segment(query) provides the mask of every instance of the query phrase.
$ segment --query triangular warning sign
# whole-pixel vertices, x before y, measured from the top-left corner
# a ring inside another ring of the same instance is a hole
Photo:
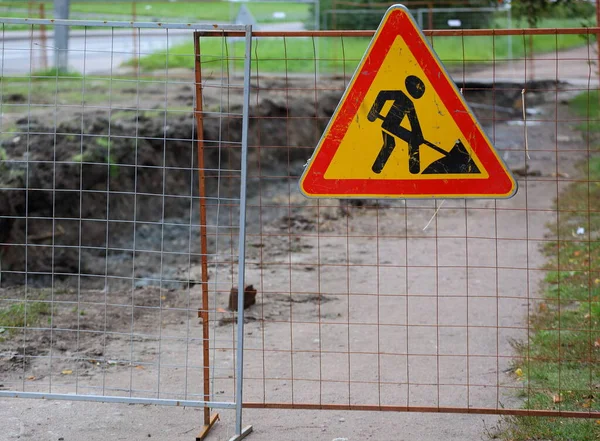
[[[307,197],[374,198],[498,198],[511,197],[517,190],[516,182],[501,160],[466,103],[425,39],[405,6],[397,5],[388,9],[379,27],[306,168],[300,182],[300,189]]]

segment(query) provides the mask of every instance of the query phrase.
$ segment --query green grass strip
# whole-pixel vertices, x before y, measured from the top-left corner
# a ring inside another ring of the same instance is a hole
[[[371,38],[345,37],[295,38],[254,38],[252,54],[254,64],[253,71],[268,73],[288,72],[297,73],[310,73],[316,71],[341,74],[353,72],[362,58]],[[553,52],[590,43],[594,38],[589,35],[544,35],[524,36],[433,37],[430,42],[438,56],[445,65],[452,67],[475,63],[484,64],[496,60],[517,59],[530,54],[532,48],[535,53]],[[244,43],[241,39],[229,40],[226,44],[222,38],[202,37],[200,43],[202,59],[205,70],[218,72],[225,68],[224,64],[228,61],[227,69],[241,70],[243,66]],[[166,68],[186,68],[190,69],[194,67],[194,54],[193,41],[139,58],[139,63],[142,69],[148,71]],[[547,20],[541,24],[555,27],[578,26],[580,21],[571,19]]]
[[[42,317],[50,315],[50,304],[46,302],[34,301],[25,302],[24,301],[15,302],[0,304],[0,339],[7,333],[10,335],[19,332],[19,328],[30,327],[36,325],[41,321]]]
[[[530,320],[531,336],[518,349],[523,361],[516,367],[526,387],[524,391],[525,407],[532,409],[558,409],[568,411],[600,411],[600,242],[598,238],[600,231],[600,156],[592,154],[591,159],[580,166],[581,181],[574,182],[562,191],[557,199],[558,221],[551,225],[551,232],[556,239],[545,247],[548,271],[545,281],[544,298]],[[600,418],[587,420],[558,418],[514,417],[502,437],[514,441],[544,440],[563,441],[596,441],[600,439]],[[572,110],[586,121],[583,126],[591,133],[598,128],[599,98],[597,91],[580,94],[570,102]]]

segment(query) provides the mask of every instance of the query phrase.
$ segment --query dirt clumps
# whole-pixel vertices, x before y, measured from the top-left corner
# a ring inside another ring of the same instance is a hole
[[[13,217],[2,218],[0,228],[2,242],[7,243],[2,252],[3,284],[24,284],[26,271],[32,284],[43,287],[53,279],[74,279],[78,274],[103,275],[109,266],[109,275],[132,276],[132,266],[115,261],[117,253],[131,261],[133,252],[111,253],[110,248],[133,249],[134,241],[148,229],[153,249],[161,249],[161,237],[169,234],[161,224],[168,220],[174,224],[197,224],[198,197],[196,121],[192,113],[170,113],[163,110],[129,113],[123,115],[98,110],[74,115],[62,122],[53,122],[43,115],[32,115],[16,120],[16,134],[1,143],[7,159],[0,174],[0,215]],[[334,95],[323,99],[323,107],[298,98],[289,103],[277,96],[267,96],[252,106],[249,135],[249,160],[250,176],[277,170],[283,164],[298,163],[297,169],[308,159],[333,109]],[[218,112],[207,111],[204,117],[205,168],[211,170],[222,168],[239,169],[242,114],[241,104],[234,103]],[[136,271],[155,278],[158,262],[137,259]],[[208,196],[216,193],[221,177],[207,171],[206,187]],[[229,180],[233,198],[239,187],[239,179],[235,176]],[[95,284],[91,277],[85,280],[89,288],[102,288],[97,276]],[[206,108],[215,108],[214,98],[206,97]],[[178,242],[176,246],[186,250],[190,246]]]
[[[81,116],[79,121],[75,120],[59,124],[55,129],[36,119],[17,121],[26,135],[17,136],[3,143],[3,147],[9,159],[7,172],[3,173],[2,186],[10,189],[2,192],[1,215],[17,217],[2,227],[6,242],[20,245],[7,247],[3,255],[3,270],[70,274],[85,273],[92,269],[85,258],[80,261],[78,246],[100,248],[109,246],[120,237],[131,233],[130,222],[161,222],[163,211],[156,209],[158,203],[173,216],[182,216],[189,211],[189,201],[162,197],[163,190],[180,195],[185,188],[188,194],[194,178],[190,170],[194,166],[191,118],[180,118],[171,122],[169,127],[148,118],[141,117],[136,120],[110,121],[105,115],[96,113]],[[53,246],[28,247],[26,263],[24,243]],[[170,140],[169,130],[179,134],[180,140]],[[173,173],[166,167],[178,168],[181,172]],[[88,250],[89,254],[98,256],[99,252]]]
[[[171,275],[189,261],[190,256],[169,256],[161,261],[162,251],[198,253],[198,230],[197,128],[193,112],[164,110],[164,97],[147,92],[143,106],[149,110],[121,111],[97,109],[66,115],[31,114],[16,120],[14,133],[6,133],[1,145],[5,158],[0,175],[0,224],[0,240],[8,245],[2,248],[2,284],[23,284],[28,273],[29,283],[45,286],[52,280],[79,280],[78,274],[90,275],[82,283],[88,288],[103,289],[103,276],[132,277],[144,286]],[[287,185],[301,173],[341,97],[344,88],[330,84],[318,89],[298,81],[294,84],[277,79],[261,79],[261,87],[252,90],[250,114],[248,165],[248,196],[252,198],[278,179]],[[203,103],[203,143],[206,174],[206,193],[236,200],[239,190],[242,124],[241,96],[231,96],[224,102],[219,90],[207,88]],[[502,108],[509,109],[512,117],[523,112],[518,102],[522,88],[514,84],[491,85],[474,83],[465,85],[465,94],[484,124]],[[190,95],[188,91],[177,95],[188,108]],[[298,221],[291,219],[272,219],[299,228]],[[228,216],[232,219],[236,216],[233,205]],[[530,91],[528,105],[537,96]],[[209,223],[219,216],[209,213]],[[149,253],[139,256],[138,249]]]

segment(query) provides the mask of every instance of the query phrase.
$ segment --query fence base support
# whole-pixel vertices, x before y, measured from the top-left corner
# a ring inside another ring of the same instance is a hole
[[[212,415],[211,416],[211,417],[208,425],[204,425],[200,433],[196,437],[196,441],[203,441],[207,436],[214,425],[219,419],[219,415],[220,414],[216,413]]]
[[[228,440],[231,441],[239,441],[243,439],[252,432],[253,428],[252,426],[247,426],[247,427],[243,429],[241,433],[236,435]]]

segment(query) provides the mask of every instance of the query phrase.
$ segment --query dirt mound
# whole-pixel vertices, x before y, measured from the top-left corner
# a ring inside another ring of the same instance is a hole
[[[143,97],[143,108],[155,110],[117,111],[97,110],[67,115],[29,115],[16,122],[16,136],[2,141],[1,148],[9,161],[0,164],[0,186],[5,189],[0,194],[0,219],[0,243],[12,244],[0,248],[2,284],[24,284],[27,271],[30,284],[43,286],[54,280],[75,280],[89,288],[103,288],[104,276],[147,278],[150,285],[165,277],[169,269],[189,265],[189,256],[161,258],[163,250],[199,252],[197,237],[198,211],[198,197],[196,123],[193,113],[165,112],[161,94],[154,97],[150,88]],[[286,79],[261,79],[261,87],[252,90],[249,136],[249,177],[248,196],[253,197],[265,184],[264,176],[294,177],[300,174],[339,101],[343,91],[328,84],[319,89],[304,87],[292,90]],[[228,96],[225,104],[221,90],[205,91],[203,129],[205,167],[210,170],[233,170],[229,174],[207,172],[206,189],[208,196],[215,195],[219,185],[219,196],[236,198],[238,191],[242,117],[241,95]],[[490,114],[504,109],[512,115],[522,111],[518,101],[522,88],[514,85],[495,85],[504,92],[499,94],[493,84],[467,84],[467,97],[484,122]],[[190,107],[191,92],[188,88],[175,95],[174,103]],[[235,207],[229,207],[231,219],[236,218]],[[123,96],[123,100],[131,104],[132,96]],[[86,280],[77,278],[77,274],[88,274]],[[138,250],[155,252],[142,255]]]
[[[160,223],[168,218],[189,225],[199,209],[195,204],[191,208],[190,196],[197,196],[197,150],[196,121],[191,113],[174,116],[158,111],[149,116],[143,113],[121,119],[104,111],[83,113],[54,126],[41,118],[23,118],[17,121],[17,130],[22,134],[2,142],[8,160],[0,177],[0,186],[12,189],[0,192],[0,215],[14,217],[0,219],[0,242],[11,244],[2,250],[2,271],[12,271],[2,275],[2,283],[23,284],[26,270],[30,275],[29,283],[44,285],[50,282],[50,277],[67,279],[78,274],[104,275],[109,248],[133,249],[134,223]],[[319,106],[298,98],[290,103],[275,96],[262,99],[251,110],[249,137],[249,158],[250,176],[275,170],[283,163],[304,163],[310,155],[339,99],[338,92],[323,97]],[[204,119],[205,167],[216,170],[225,163],[231,169],[239,169],[242,114],[241,105],[233,104],[224,112],[207,114]],[[206,183],[208,196],[215,193],[219,181],[209,176]],[[115,264],[116,275],[132,275],[131,267]],[[230,187],[235,194],[240,183],[233,178]]]

